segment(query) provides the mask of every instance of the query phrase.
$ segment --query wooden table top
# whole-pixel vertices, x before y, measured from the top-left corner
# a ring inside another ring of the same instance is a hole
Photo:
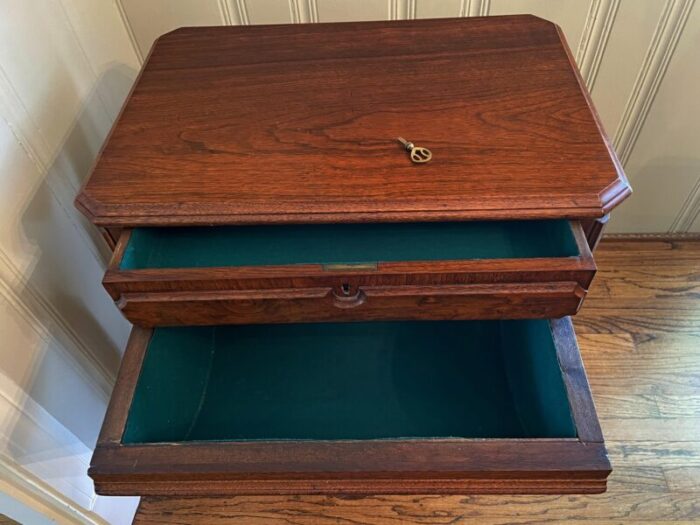
[[[272,26],[184,28],[159,38],[90,178],[76,203],[98,225],[229,224],[253,223],[578,217],[601,217],[630,193],[627,182],[595,115],[560,30],[546,20],[525,16]],[[433,151],[433,161],[414,165],[396,139],[398,135]]]

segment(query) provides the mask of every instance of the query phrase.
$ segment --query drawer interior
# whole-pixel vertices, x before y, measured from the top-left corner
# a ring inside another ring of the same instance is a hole
[[[396,438],[575,438],[577,434],[549,322],[545,320],[514,321],[459,321],[344,323],[159,328],[154,331],[147,348],[121,441],[124,445],[164,442],[259,440],[366,440]]]
[[[571,257],[581,255],[570,222],[565,220],[535,220],[531,221],[493,221],[365,224],[329,224],[307,225],[138,228],[133,230],[119,265],[120,270],[169,268],[243,266],[302,264],[341,264],[410,261]]]

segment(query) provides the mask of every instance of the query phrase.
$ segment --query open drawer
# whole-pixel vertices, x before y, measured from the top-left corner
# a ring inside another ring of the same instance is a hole
[[[89,472],[100,495],[188,495],[358,493],[592,493],[604,491],[610,467],[570,319],[554,320],[470,321],[402,321],[398,322],[293,324],[204,327],[134,328]]]
[[[202,325],[398,319],[502,319],[559,317],[577,313],[596,269],[580,223],[563,220],[430,223],[340,224],[218,227],[141,228],[123,231],[103,283],[129,320],[140,326]]]

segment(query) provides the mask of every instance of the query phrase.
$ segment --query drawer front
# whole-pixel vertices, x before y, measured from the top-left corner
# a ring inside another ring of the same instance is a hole
[[[201,325],[381,320],[502,319],[541,318],[560,317],[574,313],[579,309],[586,292],[576,282],[548,283],[483,285],[365,287],[304,289],[213,292],[129,293],[121,295],[118,304],[125,316],[135,324],[146,327],[186,325]]]
[[[560,320],[337,323],[292,325],[163,328],[154,330],[135,328],[130,339],[90,469],[98,493],[114,495],[169,495],[442,493],[591,493],[604,491],[610,467],[570,320]]]
[[[354,257],[352,249],[336,251],[319,249],[307,257],[297,253],[287,258],[269,250],[269,243],[247,241],[246,248],[254,252],[250,257],[212,255],[210,264],[237,263],[246,266],[208,266],[196,257],[180,255],[189,245],[180,239],[166,242],[153,233],[146,237],[153,243],[165,242],[167,253],[159,258],[142,250],[158,250],[132,242],[130,230],[123,233],[103,283],[129,320],[141,326],[196,325],[411,319],[504,319],[560,317],[578,312],[595,271],[595,266],[580,223],[565,223],[570,239],[560,240],[549,225],[543,229],[557,242],[572,244],[568,255],[556,256],[557,250],[549,247],[531,248],[513,231],[490,231],[487,237],[495,246],[451,250],[451,243],[470,240],[475,235],[452,232],[445,240],[445,256],[510,256],[506,258],[495,258],[368,261],[373,257],[428,257],[443,245],[430,242],[429,237],[422,228],[415,235],[432,250],[425,253],[396,241],[393,251],[381,248],[382,243],[391,241],[376,234],[372,241],[378,249],[357,246],[359,262],[341,263],[337,261]],[[206,247],[194,232],[186,231],[194,253]],[[329,246],[334,240],[327,236],[315,241]],[[311,264],[310,260],[327,260],[331,263]],[[411,235],[410,224],[403,233]],[[520,250],[528,257],[518,257]],[[364,233],[354,229],[355,236]]]

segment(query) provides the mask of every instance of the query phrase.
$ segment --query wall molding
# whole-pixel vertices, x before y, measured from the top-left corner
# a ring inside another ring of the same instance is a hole
[[[692,226],[695,220],[700,214],[700,175],[683,204],[672,224],[669,228],[669,232],[687,232]]]
[[[589,91],[593,89],[602,59],[604,55],[620,4],[620,0],[592,0],[590,6],[576,56],[576,60],[583,79]]]
[[[318,22],[318,7],[315,0],[289,0],[289,6],[291,19],[293,23],[307,23]],[[389,7],[389,12],[391,12],[391,7]]]
[[[131,523],[139,498],[111,498],[95,494],[93,483],[87,473],[93,451],[39,404],[26,394],[23,388],[0,371],[0,418],[4,425],[0,428],[0,491],[38,513],[49,517],[52,523],[103,525],[110,523]]]
[[[317,0],[306,0],[307,15],[308,17],[307,21],[311,23],[319,23],[319,15],[318,4]]]
[[[232,18],[230,9],[228,4],[226,0],[218,0],[218,4],[221,18],[222,18],[222,24],[228,26],[232,25]]]
[[[90,347],[46,297],[30,282],[6,252],[0,249],[0,292],[20,313],[34,325],[42,339],[53,338],[63,350],[76,371],[107,400],[116,376],[116,370],[109,370],[92,354]],[[104,268],[107,258],[107,249],[98,231],[79,215],[73,206],[73,199],[77,190],[67,177],[52,168],[58,154],[52,150],[3,69],[0,65],[0,118],[4,118],[17,143],[34,166],[40,176],[36,186],[45,183],[53,199],[83,242],[99,267]],[[94,76],[94,69],[90,66],[90,71]],[[56,337],[51,336],[56,331]]]
[[[88,525],[109,525],[106,521],[96,514],[73,503],[60,493],[25,469],[4,454],[0,454],[0,477],[9,484],[16,493],[10,495],[40,514],[46,515],[46,510],[38,507],[37,502],[48,508],[51,513],[48,517],[52,523],[59,520],[64,523],[76,523]]]
[[[463,17],[468,16],[468,17],[481,16],[488,16],[490,11],[490,0],[461,0],[459,16]]]
[[[406,14],[407,12],[406,18],[409,19],[416,19],[417,13],[417,0],[407,0],[406,5]]]
[[[294,24],[302,23],[302,17],[301,8],[299,4],[299,0],[289,0],[290,19]]]
[[[120,18],[127,34],[132,47],[135,53],[140,66],[142,66],[144,62],[144,56],[139,46],[132,27],[122,3],[122,0],[115,0],[115,4],[119,13]]]
[[[11,486],[25,494],[31,495],[52,509],[57,510],[60,514],[71,518],[70,523],[106,523],[91,511],[96,497],[92,483],[86,474],[92,451],[39,404],[26,394],[24,388],[0,372],[0,416],[4,424],[0,431],[0,478],[10,482]]]
[[[232,25],[249,25],[248,11],[247,9],[246,0],[225,0],[227,4],[227,11]]]
[[[407,20],[416,18],[416,0],[389,0],[388,5],[388,20]]]
[[[667,0],[652,38],[638,75],[633,86],[620,122],[613,138],[613,143],[622,164],[626,164],[630,157],[660,85],[663,79],[674,51],[684,28],[695,0]]]
[[[81,377],[99,393],[104,401],[108,402],[116,377],[116,370],[111,370],[104,366],[92,353],[89,346],[52,305],[26,278],[14,265],[5,252],[0,247],[0,294],[30,325],[44,342],[55,342],[62,352],[67,361]],[[17,289],[22,289],[23,295],[19,293]]]
[[[74,367],[89,384],[95,385],[104,398],[108,397],[116,377],[116,371],[107,370],[90,351],[90,347],[42,293],[33,286],[4,250],[0,247],[0,293],[27,319],[35,326],[40,336],[46,340],[52,337],[50,327],[57,329],[58,338],[54,338],[65,351]],[[46,178],[53,197],[69,218],[69,220],[88,246],[97,263],[102,267],[104,263],[103,256],[96,251],[97,243],[92,240],[85,227],[78,223],[71,216],[50,182],[61,177],[48,176],[48,170],[41,157],[42,153],[37,153],[34,142],[30,141],[18,127],[11,122],[7,121],[9,127],[20,146],[42,175]],[[17,110],[18,106],[6,108],[12,104],[2,104],[2,97],[7,95],[4,85],[4,72],[0,67],[0,104],[4,109]],[[65,193],[71,194],[73,190],[69,187],[61,190]],[[45,148],[45,142],[40,138],[38,147]],[[12,119],[16,122],[22,122],[22,119]],[[70,352],[72,347],[78,352]],[[23,290],[22,295],[16,290]]]

